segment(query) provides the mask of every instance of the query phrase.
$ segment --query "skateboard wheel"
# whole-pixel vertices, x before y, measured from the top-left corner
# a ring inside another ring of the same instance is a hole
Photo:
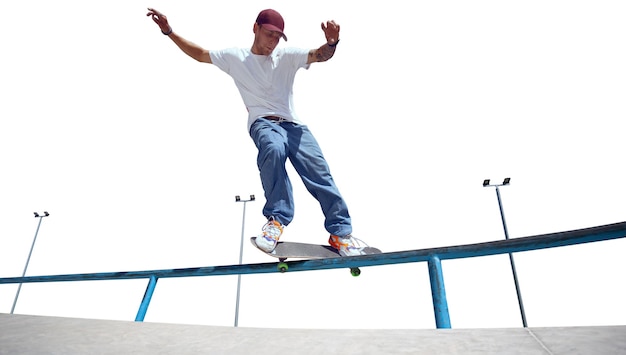
[[[355,277],[359,276],[361,273],[360,269],[358,268],[351,268],[350,271],[351,271],[351,275]]]
[[[282,262],[278,264],[278,271],[282,273],[288,271],[288,265],[286,263]]]

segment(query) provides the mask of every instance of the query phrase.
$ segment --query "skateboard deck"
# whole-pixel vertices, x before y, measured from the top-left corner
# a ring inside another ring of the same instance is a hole
[[[313,259],[334,258],[341,257],[338,251],[329,245],[323,245],[294,242],[283,242],[279,241],[273,251],[269,253],[257,247],[256,242],[256,237],[252,237],[251,240],[252,244],[265,254],[279,259],[280,262],[278,268],[280,272],[285,272],[289,269],[285,261],[290,258],[305,259]],[[379,249],[371,247],[366,247],[363,251],[367,254],[378,254],[382,252]],[[351,271],[354,277],[359,275],[361,271],[357,268],[352,268]]]

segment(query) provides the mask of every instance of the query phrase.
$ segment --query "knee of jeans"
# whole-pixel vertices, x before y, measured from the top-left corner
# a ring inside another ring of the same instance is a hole
[[[264,145],[262,149],[264,154],[267,156],[274,158],[280,158],[285,157],[286,153],[286,145],[281,142],[268,142],[268,143]]]
[[[286,159],[286,154],[284,150],[281,150],[279,146],[275,144],[272,144],[265,146],[263,150],[259,151],[258,160],[258,164],[259,168],[267,167],[270,166],[274,167],[279,166],[285,163]]]

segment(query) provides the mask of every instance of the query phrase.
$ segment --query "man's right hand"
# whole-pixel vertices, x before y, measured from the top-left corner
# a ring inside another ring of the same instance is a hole
[[[186,54],[199,62],[212,63],[209,51],[183,38],[176,33],[172,33],[172,30],[165,15],[154,9],[148,8],[147,16],[151,16],[153,20],[160,28],[163,34],[165,34]]]
[[[171,27],[168,22],[167,17],[163,14],[156,10],[151,8],[148,8],[148,12],[146,16],[151,16],[153,20],[160,28],[162,33],[171,33]]]

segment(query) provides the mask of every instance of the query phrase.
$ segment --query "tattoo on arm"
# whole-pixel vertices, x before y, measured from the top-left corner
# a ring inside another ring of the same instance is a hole
[[[319,62],[323,62],[328,60],[333,57],[334,53],[335,53],[336,47],[332,47],[327,44],[324,44],[314,52],[314,61]]]

